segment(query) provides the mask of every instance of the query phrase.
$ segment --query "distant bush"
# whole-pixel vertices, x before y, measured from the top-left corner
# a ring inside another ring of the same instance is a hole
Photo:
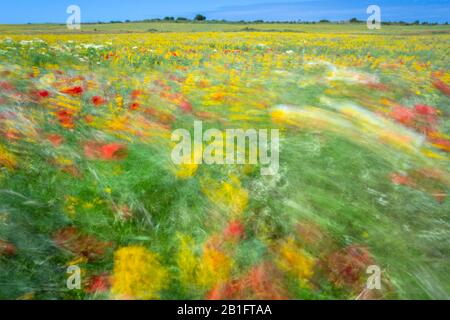
[[[205,21],[206,19],[207,18],[203,15],[199,14],[197,14],[194,19],[196,21]]]

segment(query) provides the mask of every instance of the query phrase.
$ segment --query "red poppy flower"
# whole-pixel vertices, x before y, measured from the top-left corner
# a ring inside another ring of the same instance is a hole
[[[106,100],[99,96],[96,96],[92,97],[92,103],[96,106],[100,106],[106,103]]]
[[[131,94],[132,99],[135,100],[141,95],[144,93],[140,90],[133,90]]]
[[[421,104],[417,104],[414,109],[416,113],[420,114],[421,115],[436,115],[436,109],[435,109],[432,107],[425,105]]]
[[[39,91],[38,94],[41,98],[45,98],[49,97],[50,93],[46,90],[41,90],[43,91]]]
[[[63,93],[74,96],[78,96],[82,94],[83,92],[83,88],[79,86],[75,86],[75,87],[68,88],[61,91]]]
[[[2,255],[9,256],[14,256],[16,253],[16,247],[12,244],[2,240],[0,240],[0,256],[4,256]]]
[[[190,111],[191,113],[193,109],[191,104],[187,101],[182,101],[179,106],[183,111],[189,113]]]
[[[56,147],[60,146],[63,143],[64,139],[62,136],[55,134],[51,134],[46,138]]]
[[[89,281],[88,287],[86,291],[91,294],[100,293],[101,293],[105,292],[109,290],[111,286],[111,281],[110,276],[106,274],[101,274],[103,275],[97,275],[92,277]]]
[[[139,103],[135,102],[131,104],[129,109],[132,110],[138,110],[140,106]]]
[[[237,221],[232,221],[227,227],[224,232],[225,239],[234,240],[240,239],[244,234],[245,232],[245,228],[243,224],[239,221],[235,220]]]
[[[442,80],[438,79],[437,79],[433,81],[433,86],[444,94],[450,97],[450,87],[443,82]]]
[[[104,144],[96,142],[87,142],[84,146],[84,150],[86,157],[90,159],[111,160],[119,160],[125,158],[127,149],[125,145],[121,144],[114,143],[108,144]]]
[[[450,152],[450,140],[449,140],[442,138],[431,137],[430,140],[434,146],[440,149],[445,151]]]
[[[393,118],[397,121],[406,125],[408,125],[412,124],[415,116],[414,112],[408,108],[400,106],[398,106],[393,109],[391,113],[391,117]]]
[[[117,159],[121,157],[121,153],[127,148],[123,145],[119,144],[112,143],[114,144],[107,144],[102,146],[101,149],[103,156],[106,159]]]
[[[340,286],[345,286],[352,289],[356,292],[360,292],[364,285],[363,277],[365,274],[367,267],[375,263],[368,249],[358,245],[351,245],[341,250],[331,254],[327,259],[327,271],[329,279],[337,285]]]
[[[73,112],[68,110],[59,110],[56,115],[59,121],[62,126],[68,128],[72,128],[75,126],[73,120]]]
[[[411,178],[406,175],[402,175],[397,173],[392,173],[390,176],[391,181],[395,184],[398,185],[411,186],[411,187],[415,185]]]
[[[9,140],[17,140],[21,138],[21,136],[17,131],[13,130],[7,130],[4,134],[5,137]]]
[[[226,283],[220,283],[213,288],[207,295],[207,300],[284,300],[288,299],[286,291],[279,285],[282,277],[280,273],[274,265],[268,262],[264,262],[255,266],[248,272],[239,278],[230,281]]]
[[[11,91],[15,89],[15,87],[11,84],[7,82],[3,81],[4,82],[0,82],[0,89],[4,90],[5,91]]]

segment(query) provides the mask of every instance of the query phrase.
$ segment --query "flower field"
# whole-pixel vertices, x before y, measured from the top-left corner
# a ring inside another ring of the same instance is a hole
[[[390,35],[276,32],[176,32],[172,33],[0,35],[0,298],[7,299],[450,299],[450,202],[449,198],[450,104],[450,34]],[[202,121],[205,128],[280,129],[280,167],[277,175],[261,176],[259,165],[175,165],[171,159],[173,131],[180,128],[192,129],[194,121]],[[66,286],[68,267],[76,265],[81,269],[81,288],[72,290]],[[381,268],[381,290],[367,289],[369,266]]]

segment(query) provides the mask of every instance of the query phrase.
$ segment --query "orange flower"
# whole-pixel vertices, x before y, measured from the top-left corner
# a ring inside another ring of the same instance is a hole
[[[138,98],[139,98],[139,96],[143,94],[143,92],[139,90],[133,90],[131,94],[132,99],[135,100]]]
[[[411,187],[415,186],[415,184],[412,180],[411,178],[406,175],[396,174],[398,173],[392,173],[390,176],[392,182],[397,185],[411,186]]]
[[[106,100],[99,96],[95,96],[93,97],[92,98],[92,103],[96,106],[100,106],[105,104],[106,102]]]
[[[130,106],[130,108],[128,109],[133,110],[138,110],[140,106],[139,103],[135,102],[133,102]]]
[[[230,281],[226,283],[219,283],[208,293],[207,298],[209,300],[247,300],[251,299],[260,300],[281,300],[289,298],[281,285],[281,275],[278,269],[270,262],[265,262],[253,267],[250,271],[239,278]]]
[[[79,86],[75,86],[75,87],[68,88],[61,90],[61,93],[63,93],[74,96],[78,96],[82,94],[83,92],[83,88]]]
[[[110,160],[120,160],[126,157],[127,153],[127,149],[125,145],[116,143],[104,144],[96,142],[87,142],[84,146],[84,152],[87,158],[91,159]]]
[[[75,126],[73,118],[74,113],[72,111],[68,110],[59,110],[56,115],[61,125],[66,128],[74,128]]]
[[[64,139],[62,136],[55,134],[51,134],[47,136],[47,138],[53,145],[53,146],[57,147],[61,145],[63,143]]]

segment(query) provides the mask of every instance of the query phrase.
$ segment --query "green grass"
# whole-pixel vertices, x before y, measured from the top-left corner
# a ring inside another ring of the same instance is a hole
[[[368,30],[365,23],[351,24],[347,23],[343,24],[326,23],[308,24],[268,23],[232,23],[190,22],[144,22],[140,23],[116,23],[94,24],[83,24],[80,32],[76,31],[68,30],[65,24],[38,24],[16,25],[0,25],[0,33],[9,34],[33,34],[56,33],[126,33],[149,32],[218,32],[253,31],[294,32],[319,33],[347,33],[358,34],[362,33],[381,34],[421,34],[444,33],[450,33],[450,26],[446,25],[425,26],[419,25],[406,26],[392,25],[382,26],[382,30]]]

